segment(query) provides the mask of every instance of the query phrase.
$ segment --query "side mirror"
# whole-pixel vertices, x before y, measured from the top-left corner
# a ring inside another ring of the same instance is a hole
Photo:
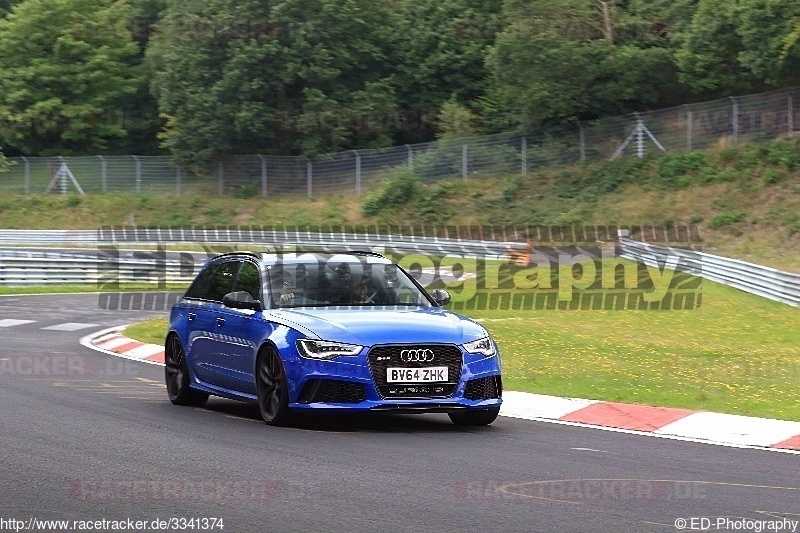
[[[450,302],[451,298],[449,293],[445,290],[441,289],[435,289],[431,294],[431,296],[436,303],[440,306],[443,306]]]
[[[262,303],[258,300],[254,300],[248,292],[244,291],[239,291],[226,294],[223,298],[223,305],[233,309],[243,309],[259,311],[263,310]]]

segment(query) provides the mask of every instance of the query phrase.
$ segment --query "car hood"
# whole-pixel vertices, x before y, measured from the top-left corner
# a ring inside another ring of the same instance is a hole
[[[461,344],[479,339],[487,335],[486,330],[480,325],[463,316],[439,308],[414,307],[410,308],[346,309],[301,308],[276,310],[270,314],[284,323],[296,324],[304,334],[312,333],[321,339],[365,346],[388,343],[446,343]]]

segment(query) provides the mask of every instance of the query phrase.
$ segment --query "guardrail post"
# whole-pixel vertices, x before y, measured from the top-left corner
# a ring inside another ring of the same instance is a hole
[[[182,171],[180,167],[179,166],[176,170],[176,194],[177,196],[181,196],[182,192]]]
[[[585,133],[581,123],[579,120],[578,124],[579,130],[579,140],[580,162],[582,163],[586,160],[586,150]]]
[[[738,144],[739,129],[738,110],[738,103],[735,97],[730,97],[732,104],[732,115],[731,119],[733,140],[734,144]]]
[[[527,140],[525,136],[521,136],[521,173],[523,176],[527,174]]]
[[[414,157],[413,150],[410,146],[411,145],[406,145],[406,147],[408,155],[408,164],[409,168],[413,169],[414,165],[413,161]]]
[[[218,195],[220,196],[224,195],[224,163],[221,158],[218,163]]]
[[[793,111],[793,98],[791,94],[789,94],[787,99],[788,101],[788,110],[787,121],[788,133],[789,137],[793,137],[794,122]]]

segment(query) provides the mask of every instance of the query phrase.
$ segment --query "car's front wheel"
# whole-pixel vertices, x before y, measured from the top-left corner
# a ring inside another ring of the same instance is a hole
[[[173,334],[168,339],[165,346],[165,380],[169,399],[173,404],[187,406],[201,406],[208,400],[209,394],[193,389],[189,386],[190,378],[184,350],[178,336]]]
[[[491,424],[497,417],[500,410],[500,406],[487,409],[468,409],[464,411],[449,413],[449,417],[453,423],[459,426],[481,426]]]
[[[262,417],[267,424],[278,426],[287,425],[291,420],[291,413],[288,406],[288,389],[285,371],[280,357],[273,350],[265,349],[258,359],[256,374],[258,405]]]

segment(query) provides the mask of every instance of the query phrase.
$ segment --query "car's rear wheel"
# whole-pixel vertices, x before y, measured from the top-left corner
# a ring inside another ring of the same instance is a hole
[[[288,390],[285,370],[280,357],[272,349],[265,349],[258,359],[256,374],[258,405],[262,417],[267,424],[278,426],[290,424],[292,416],[288,406]]]
[[[481,426],[491,424],[497,417],[500,410],[500,406],[487,409],[468,409],[464,411],[449,413],[449,417],[453,423],[459,426]]]
[[[173,404],[187,406],[201,406],[208,400],[209,394],[190,388],[190,378],[184,350],[178,336],[173,334],[168,339],[165,346],[165,380],[169,399]]]

